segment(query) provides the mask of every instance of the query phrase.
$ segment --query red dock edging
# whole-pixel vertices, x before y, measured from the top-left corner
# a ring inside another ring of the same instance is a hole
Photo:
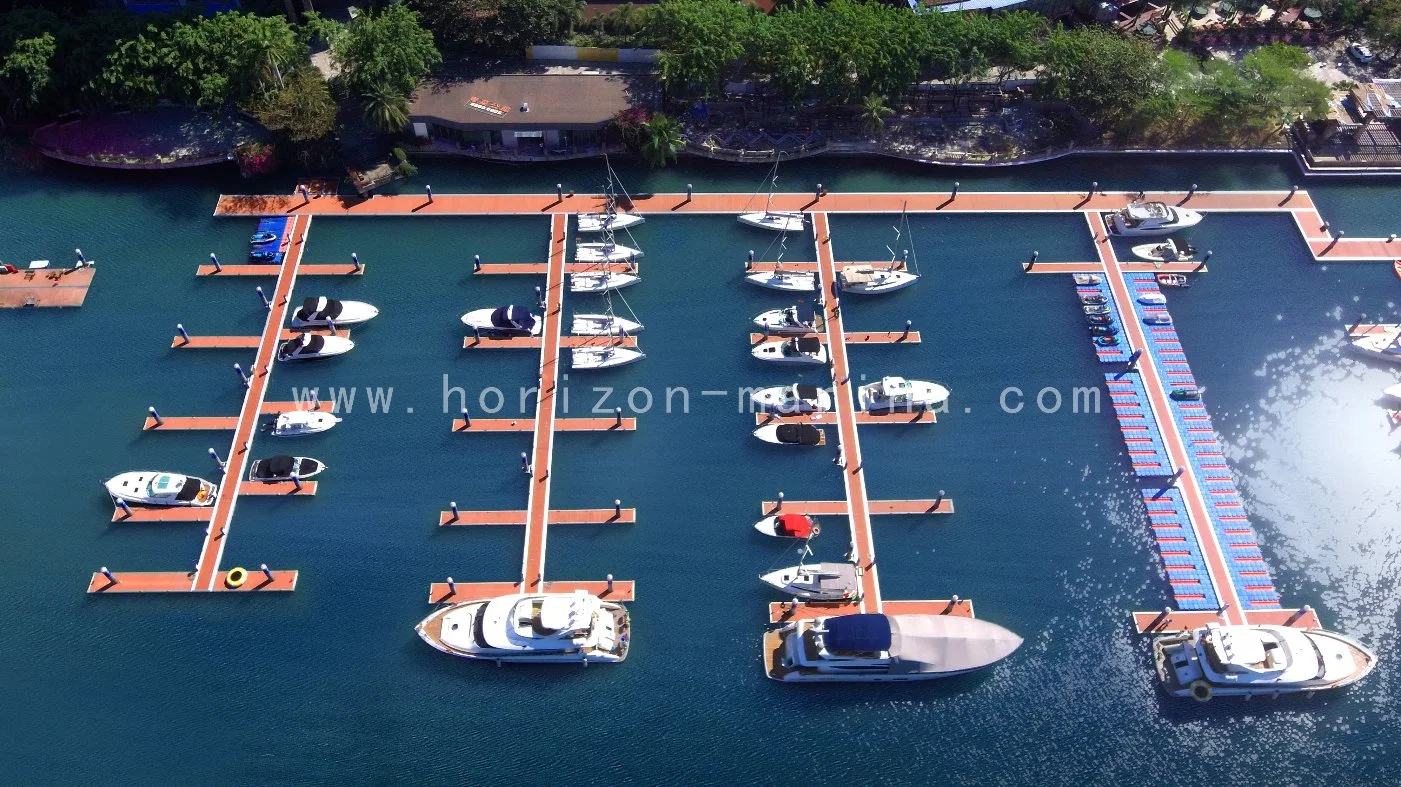
[[[555,418],[554,430],[564,432],[635,431],[637,427],[637,418],[627,417],[621,419],[602,417],[598,418]],[[451,424],[451,431],[464,433],[487,432],[526,432],[535,431],[535,419],[472,418],[469,425],[463,418],[455,418]]]
[[[177,334],[172,339],[171,348],[176,349],[257,349],[261,340],[262,336],[192,336],[187,337]],[[304,331],[282,330],[278,341],[286,341],[304,333],[323,336],[332,335],[329,330],[320,329]],[[334,335],[350,338],[350,331],[346,329],[338,329]]]
[[[192,587],[193,572],[112,572],[111,580],[101,572],[95,572],[92,576],[87,590],[88,594],[160,593],[165,592],[187,593],[192,592],[289,592],[295,590],[300,573],[295,570],[273,571],[270,579],[259,570],[253,569],[248,572],[247,580],[240,587],[229,587],[227,583],[221,582],[211,587]]]

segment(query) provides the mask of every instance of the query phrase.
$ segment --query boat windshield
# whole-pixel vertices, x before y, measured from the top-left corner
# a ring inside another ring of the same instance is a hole
[[[183,484],[184,478],[165,473],[155,475],[148,484],[147,491],[148,495],[153,497],[170,495],[176,492]]]

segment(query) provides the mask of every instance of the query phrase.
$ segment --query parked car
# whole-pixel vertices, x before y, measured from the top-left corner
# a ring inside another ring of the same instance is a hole
[[[1350,57],[1359,64],[1367,64],[1372,62],[1374,58],[1373,52],[1365,45],[1359,42],[1353,42],[1348,46],[1347,51]]]

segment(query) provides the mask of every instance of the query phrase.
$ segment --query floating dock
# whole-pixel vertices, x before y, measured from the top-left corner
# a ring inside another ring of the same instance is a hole
[[[81,268],[57,268],[21,269],[17,272],[0,275],[0,308],[58,308],[82,306],[95,276],[95,267],[87,266]]]

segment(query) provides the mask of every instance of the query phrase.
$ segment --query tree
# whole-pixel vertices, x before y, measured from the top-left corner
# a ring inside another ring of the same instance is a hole
[[[645,127],[645,139],[641,145],[640,152],[644,159],[654,168],[664,168],[669,161],[675,161],[678,153],[684,146],[680,124],[669,116],[659,113],[653,115]]]
[[[12,113],[35,107],[52,77],[51,62],[57,46],[53,35],[45,33],[37,37],[20,39],[14,42],[13,47],[0,63],[0,93],[10,98]]]
[[[251,107],[251,113],[268,129],[285,135],[288,141],[300,145],[326,138],[334,131],[338,109],[320,72],[307,66],[284,78],[282,88]]]
[[[1161,81],[1162,71],[1158,53],[1146,43],[1126,38],[1111,30],[1093,27],[1072,30],[1056,29],[1047,37],[1045,63],[1040,82],[1041,91],[1053,97],[1064,100],[1080,109],[1088,118],[1108,129],[1140,110],[1155,93]]]
[[[662,83],[670,91],[685,94],[694,86],[702,96],[709,96],[720,87],[721,77],[742,57],[751,25],[751,12],[748,6],[729,0],[665,0],[651,13],[649,33],[664,47],[659,59]]]
[[[372,86],[360,95],[361,106],[366,122],[373,128],[385,133],[395,133],[401,131],[410,121],[410,106],[407,98],[386,85]]]
[[[426,26],[433,32],[439,47],[450,50],[469,51],[477,55],[484,51],[518,55],[524,47],[538,44],[563,43],[584,5],[583,0],[411,0]]]
[[[442,60],[431,33],[420,24],[417,13],[403,3],[392,3],[374,12],[358,15],[347,24],[340,24],[309,13],[309,29],[329,39],[332,62],[341,69],[341,77],[353,95],[364,96],[374,90],[384,89],[401,97],[412,95],[419,82]]]
[[[860,113],[862,127],[869,132],[878,134],[883,132],[885,124],[885,118],[893,114],[893,110],[887,105],[885,97],[877,94],[870,94],[863,99]]]

